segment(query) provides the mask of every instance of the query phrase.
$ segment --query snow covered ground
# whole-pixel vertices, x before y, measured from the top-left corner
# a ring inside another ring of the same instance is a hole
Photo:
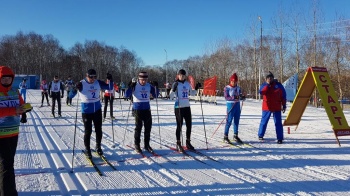
[[[133,145],[133,118],[129,112],[130,108],[129,101],[119,100],[114,101],[114,115],[116,119],[113,123],[108,119],[103,124],[103,143],[102,147],[107,158],[118,169],[115,171],[96,156],[93,158],[104,175],[100,177],[93,167],[89,165],[81,151],[83,147],[83,125],[79,111],[76,132],[76,140],[73,163],[74,169],[71,174],[77,99],[73,99],[74,106],[67,106],[62,98],[62,118],[56,119],[50,117],[51,107],[39,107],[41,100],[40,90],[28,90],[27,101],[33,104],[34,109],[28,116],[28,123],[21,125],[15,164],[17,189],[20,195],[161,195],[166,194],[189,195],[348,195],[350,191],[350,137],[340,137],[342,147],[338,146],[325,111],[321,108],[307,107],[297,131],[292,127],[289,135],[284,127],[285,139],[282,145],[276,143],[273,119],[270,120],[264,142],[258,142],[257,133],[261,115],[261,102],[254,100],[245,100],[243,107],[239,130],[239,137],[256,148],[246,146],[242,149],[222,143],[224,122],[213,136],[214,132],[225,117],[226,110],[224,98],[218,98],[218,105],[203,103],[204,125],[200,102],[191,102],[193,122],[192,145],[210,158],[191,153],[199,161],[175,152],[168,147],[175,147],[175,132],[176,126],[173,108],[173,101],[160,99],[151,101],[153,122],[151,145],[160,156],[156,157],[146,152],[147,158],[135,153],[128,145]],[[95,146],[95,136],[93,132],[91,146]],[[346,118],[350,123],[350,113],[345,111]],[[287,112],[283,115],[284,119],[291,104],[287,104]],[[159,124],[157,113],[157,101],[159,114]],[[229,137],[233,137],[232,127]]]

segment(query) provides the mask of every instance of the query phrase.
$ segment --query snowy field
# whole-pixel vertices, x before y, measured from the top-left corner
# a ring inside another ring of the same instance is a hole
[[[147,152],[144,158],[127,145],[133,146],[133,137],[134,121],[131,115],[129,102],[122,100],[114,100],[114,115],[117,119],[112,122],[108,118],[103,124],[103,133],[102,148],[107,158],[118,170],[114,170],[94,154],[94,159],[104,176],[101,176],[89,165],[81,151],[84,147],[83,142],[84,131],[80,112],[78,112],[76,135],[75,153],[73,161],[74,169],[71,174],[77,99],[73,99],[73,106],[67,106],[62,98],[62,118],[58,119],[50,117],[51,107],[40,107],[41,95],[40,90],[28,90],[26,99],[35,108],[28,116],[28,123],[20,125],[20,134],[15,161],[16,183],[20,195],[164,195],[172,194],[183,195],[350,195],[350,136],[340,137],[341,148],[337,143],[325,111],[321,108],[307,107],[297,131],[293,126],[289,134],[284,126],[285,139],[283,144],[277,144],[273,120],[270,119],[264,143],[258,141],[257,133],[261,115],[261,102],[254,100],[246,100],[243,105],[239,129],[239,135],[241,139],[252,146],[245,145],[240,148],[231,146],[223,143],[224,122],[214,136],[213,133],[225,117],[226,107],[224,99],[219,96],[218,105],[203,103],[204,124],[203,125],[201,103],[191,101],[193,122],[192,143],[204,156],[189,152],[194,158],[185,156],[168,148],[175,147],[175,132],[176,126],[173,108],[174,101],[161,99],[150,101],[153,117],[153,126],[150,144],[160,156],[153,156]],[[95,146],[95,135],[93,131],[91,146]],[[346,118],[350,123],[350,113],[345,111]],[[284,119],[292,105],[288,103]],[[231,128],[229,136],[232,140],[233,133]],[[159,119],[157,113],[157,107],[159,112]]]

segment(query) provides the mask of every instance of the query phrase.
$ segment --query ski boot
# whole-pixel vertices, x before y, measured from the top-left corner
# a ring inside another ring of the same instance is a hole
[[[84,153],[85,155],[88,159],[92,159],[92,157],[91,150],[89,149],[85,149]]]
[[[186,146],[188,150],[195,150],[195,148],[191,145],[190,141],[192,140],[187,139],[186,142]]]
[[[142,153],[142,151],[139,144],[135,144],[135,151],[138,153]]]
[[[144,145],[146,146],[144,147],[146,151],[148,151],[150,153],[154,153],[153,149],[151,148],[149,144],[148,145]]]
[[[182,148],[181,142],[179,139],[176,144],[176,149],[178,152],[183,153],[184,151],[183,146]]]
[[[282,144],[284,142],[282,140],[278,140],[277,142],[278,144]]]
[[[233,138],[235,142],[236,140],[237,143],[241,143],[242,144],[243,143],[241,139],[239,138],[237,134],[234,134]]]
[[[228,144],[232,143],[231,142],[228,137],[229,136],[224,136],[224,142]]]
[[[101,156],[102,154],[103,156],[103,152],[101,148],[101,145],[96,145],[96,148],[95,149],[97,154]]]

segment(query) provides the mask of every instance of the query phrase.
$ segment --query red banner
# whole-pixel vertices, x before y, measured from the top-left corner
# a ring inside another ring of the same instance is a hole
[[[193,91],[195,88],[195,81],[192,75],[189,75],[188,78],[188,80],[192,88]]]
[[[203,95],[217,96],[216,95],[216,90],[217,76],[214,76],[214,77],[207,79],[204,81]]]

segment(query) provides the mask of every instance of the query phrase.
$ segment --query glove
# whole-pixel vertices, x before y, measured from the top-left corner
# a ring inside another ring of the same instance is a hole
[[[173,85],[173,89],[172,89],[174,93],[177,89],[178,83],[179,82],[175,82]]]
[[[159,82],[155,81],[153,83],[155,87],[158,87],[158,83]]]
[[[107,73],[107,77],[105,77],[109,80],[112,80],[112,75],[109,73]]]
[[[136,82],[134,83],[135,82],[131,83],[131,87],[134,89],[136,85]]]
[[[234,96],[234,99],[239,99],[239,96]]]
[[[283,113],[285,113],[286,109],[286,105],[283,105],[282,112]]]
[[[80,92],[82,89],[82,83],[80,82],[79,81],[76,85],[76,90],[77,88]]]
[[[242,94],[239,95],[241,101],[242,99],[243,101],[247,98]]]

